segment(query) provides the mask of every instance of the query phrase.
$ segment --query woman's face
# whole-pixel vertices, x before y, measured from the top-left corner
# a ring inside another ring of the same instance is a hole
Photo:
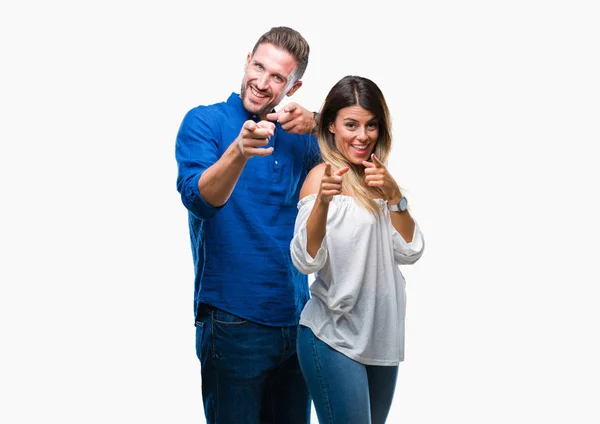
[[[363,161],[368,160],[373,150],[379,134],[379,130],[378,123],[373,114],[369,111],[358,105],[354,105],[341,109],[338,113],[334,122],[329,127],[329,131],[334,134],[335,145],[341,154],[352,164],[361,165]]]

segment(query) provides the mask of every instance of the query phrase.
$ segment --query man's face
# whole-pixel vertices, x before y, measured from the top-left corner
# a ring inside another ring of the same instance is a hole
[[[292,73],[297,65],[296,60],[288,53],[268,43],[263,43],[257,49],[254,56],[248,56],[245,68],[245,72],[240,92],[243,105],[248,112],[261,116],[269,112],[282,101],[285,95],[291,96],[302,83],[296,81],[291,84]]]

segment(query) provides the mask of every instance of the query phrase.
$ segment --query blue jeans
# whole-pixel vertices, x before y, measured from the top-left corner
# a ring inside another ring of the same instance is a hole
[[[201,304],[196,319],[196,352],[201,364],[202,392],[205,416],[208,424],[257,424],[261,423],[282,424],[310,424],[310,399],[306,385],[298,363],[296,352],[297,327],[270,327],[248,321],[208,305]]]
[[[299,326],[297,343],[298,347],[298,358],[312,398],[320,424],[384,424],[389,412],[394,394],[398,370],[398,366],[375,366],[365,365],[355,361],[335,350],[313,335],[312,330],[303,326]]]

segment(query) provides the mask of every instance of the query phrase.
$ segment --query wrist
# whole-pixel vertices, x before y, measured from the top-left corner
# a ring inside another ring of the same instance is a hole
[[[315,205],[317,208],[328,209],[330,201],[331,201],[331,196],[323,196],[319,193],[317,196],[315,200]]]
[[[244,150],[241,138],[237,138],[229,147],[226,152],[230,159],[236,162],[239,161],[246,161],[250,158],[246,154]]]
[[[401,192],[399,191],[397,191],[387,199],[388,206],[389,205],[397,205],[400,200],[403,196]]]
[[[402,196],[401,196],[397,202],[392,204],[393,200],[388,201],[388,203],[387,207],[389,211],[394,212],[404,212],[407,210],[408,206],[406,197]]]

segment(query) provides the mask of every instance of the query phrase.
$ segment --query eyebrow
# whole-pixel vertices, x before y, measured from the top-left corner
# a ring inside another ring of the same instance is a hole
[[[351,117],[347,117],[342,119],[345,121],[359,122],[359,120]],[[374,117],[366,121],[367,124],[374,122],[378,122],[378,121],[377,117]]]

